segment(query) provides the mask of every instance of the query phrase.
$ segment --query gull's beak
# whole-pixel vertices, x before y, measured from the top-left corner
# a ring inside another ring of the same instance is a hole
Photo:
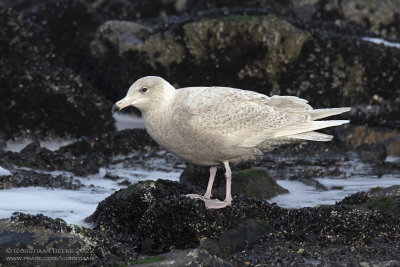
[[[128,106],[132,104],[130,103],[133,101],[129,101],[125,98],[119,101],[114,104],[111,111],[112,111],[113,114],[115,111],[119,111]]]

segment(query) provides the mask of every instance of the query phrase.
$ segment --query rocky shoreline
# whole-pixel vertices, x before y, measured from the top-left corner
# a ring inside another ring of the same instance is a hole
[[[91,1],[69,0],[45,1],[27,0],[15,1],[1,0],[0,5],[0,117],[0,166],[8,171],[0,177],[0,191],[26,187],[53,188],[75,191],[90,186],[75,177],[87,177],[118,163],[128,166],[145,165],[149,159],[159,157],[177,167],[185,164],[160,150],[143,129],[117,130],[110,112],[112,103],[121,98],[134,80],[144,75],[160,75],[177,87],[200,85],[220,85],[252,90],[269,95],[294,95],[307,99],[315,107],[352,106],[352,111],[340,117],[352,119],[349,125],[324,131],[335,136],[332,142],[322,144],[307,142],[283,147],[255,160],[233,166],[235,183],[233,205],[223,210],[206,210],[202,202],[183,197],[185,193],[203,192],[208,179],[207,167],[187,165],[178,183],[166,180],[145,181],[130,185],[127,175],[118,177],[105,173],[101,179],[117,180],[127,186],[102,201],[87,220],[94,228],[85,228],[41,215],[17,213],[0,221],[0,266],[22,266],[39,263],[33,258],[21,261],[4,257],[61,257],[64,265],[119,265],[162,266],[167,265],[188,266],[395,266],[400,265],[399,187],[379,188],[349,196],[336,204],[297,209],[285,209],[265,200],[287,192],[277,184],[276,180],[296,180],[322,191],[333,190],[315,180],[320,177],[347,179],[355,173],[361,177],[392,175],[400,178],[400,122],[398,118],[400,107],[400,6],[396,1],[325,1],[321,0],[299,1],[183,1]],[[41,146],[41,142],[53,138],[69,138],[76,140],[53,151]],[[7,142],[27,138],[33,141],[18,153],[7,150]],[[215,183],[214,197],[223,197],[224,176],[219,169]],[[393,45],[376,44],[366,37],[384,39]],[[48,266],[56,266],[60,261],[48,260]],[[49,174],[58,170],[60,175]]]
[[[400,260],[399,252],[400,238],[400,211],[398,207],[400,196],[400,186],[394,186],[388,189],[377,188],[366,193],[355,194],[334,205],[287,210],[265,201],[240,196],[235,198],[232,206],[221,210],[206,210],[202,201],[194,201],[181,195],[189,191],[182,184],[165,180],[138,183],[115,193],[100,203],[95,213],[86,220],[93,222],[93,229],[70,225],[59,219],[55,220],[41,215],[30,215],[18,213],[7,219],[0,220],[2,239],[8,240],[1,245],[8,248],[8,253],[2,252],[4,256],[54,256],[77,257],[67,263],[72,265],[85,264],[92,266],[122,264],[146,266],[146,261],[151,261],[158,266],[183,266],[190,263],[209,266],[301,265],[309,266],[322,265],[354,265],[370,264],[380,266],[396,266]],[[64,255],[61,248],[69,252]]]

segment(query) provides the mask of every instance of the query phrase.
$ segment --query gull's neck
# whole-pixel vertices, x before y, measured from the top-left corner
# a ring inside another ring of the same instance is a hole
[[[141,110],[143,118],[146,124],[159,124],[162,120],[164,118],[171,112],[177,92],[177,91],[171,84],[167,83],[163,92],[159,97],[154,99],[154,104],[148,109]]]

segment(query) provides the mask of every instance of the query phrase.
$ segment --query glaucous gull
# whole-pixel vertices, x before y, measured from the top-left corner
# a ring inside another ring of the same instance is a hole
[[[176,89],[169,83],[160,77],[148,76],[138,80],[131,85],[125,98],[114,104],[112,111],[120,110],[128,106],[134,106],[141,111],[147,131],[154,140],[161,146],[187,161],[200,165],[210,166],[210,177],[205,195],[189,194],[190,198],[198,198],[204,201],[207,208],[214,209],[222,208],[231,205],[231,170],[228,162],[238,162],[254,158],[281,145],[296,142],[300,140],[329,141],[333,138],[331,135],[315,132],[315,130],[345,124],[349,120],[335,120],[315,121],[323,118],[349,111],[347,107],[341,108],[313,109],[306,100],[292,96],[268,96],[251,91],[225,87],[191,87]],[[217,170],[216,166],[221,163],[225,165],[226,173],[226,200],[211,199],[211,192],[213,183]]]

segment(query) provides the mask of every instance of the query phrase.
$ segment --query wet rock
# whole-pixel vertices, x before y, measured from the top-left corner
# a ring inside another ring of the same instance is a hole
[[[366,162],[373,161],[382,161],[389,157],[398,157],[400,154],[399,147],[400,149],[400,135],[398,131],[394,129],[385,128],[381,127],[355,126],[348,126],[346,130],[346,138],[347,142],[357,149],[359,152],[361,159]]]
[[[373,95],[370,102],[374,101],[384,102],[379,104],[369,105],[364,104],[360,105],[355,105],[349,113],[349,116],[355,124],[366,124],[370,127],[376,128],[380,127],[387,128],[398,128],[399,121],[393,117],[394,114],[400,111],[400,102],[397,98],[392,100],[384,99],[381,96]],[[393,93],[397,94],[398,90]]]
[[[365,202],[369,200],[370,198],[366,192],[360,192],[356,193],[346,197],[341,201],[340,202],[341,204],[350,205],[357,205]]]
[[[140,159],[144,157],[148,151],[155,150],[156,145],[147,134],[144,130],[125,130],[116,133],[112,132],[99,135],[94,135],[90,137],[85,137],[79,138],[76,142],[62,147],[55,151],[51,151],[45,148],[40,147],[39,142],[34,142],[30,144],[19,153],[7,151],[0,151],[0,155],[2,155],[3,160],[9,164],[11,163],[19,167],[39,168],[38,169],[51,171],[56,170],[63,170],[71,172],[79,176],[86,176],[90,174],[98,173],[100,167],[113,162],[113,156],[132,154],[131,160]]]
[[[113,236],[124,242],[137,242],[139,251],[143,254],[158,254],[169,251],[173,247],[179,249],[194,248],[198,246],[202,236],[215,237],[237,224],[244,218],[261,218],[268,220],[278,215],[282,210],[276,206],[272,206],[264,202],[242,198],[235,198],[232,208],[215,211],[206,209],[202,201],[195,201],[182,195],[191,192],[181,184],[169,181],[159,180],[138,183],[115,193],[99,204],[94,214],[87,219],[94,224],[96,230],[100,231],[106,236]]]
[[[83,186],[80,181],[72,177],[68,177],[61,175],[54,176],[50,174],[41,173],[31,170],[14,170],[13,175],[9,176],[0,176],[0,189],[7,189],[19,187],[24,187],[35,186],[47,188],[57,188],[71,190],[77,190]]]
[[[142,267],[163,266],[232,266],[222,259],[205,251],[206,250],[193,249],[179,250],[175,249],[170,252],[163,254],[155,256],[150,256],[140,257],[131,263],[137,266]]]
[[[355,0],[357,1],[333,1],[323,4],[323,13],[336,13],[337,18],[333,18],[348,24],[355,23],[369,29],[375,33],[391,38],[398,38],[400,34],[398,27],[399,23],[400,6],[392,1],[386,0],[377,2],[373,1]]]
[[[134,22],[124,21],[108,21],[99,27],[95,39],[92,43],[92,51],[97,57],[101,57],[113,50],[118,51],[118,55],[126,54],[130,52],[135,53],[142,53],[148,56],[147,58],[143,58],[145,64],[150,65],[155,68],[157,64],[167,68],[173,63],[179,64],[182,60],[184,49],[179,43],[175,42],[174,37],[170,34],[154,34],[154,29]]]
[[[275,82],[278,79],[284,65],[298,57],[305,42],[310,38],[309,34],[298,29],[286,21],[273,15],[266,16],[229,16],[221,18],[190,23],[184,25],[183,28],[185,36],[186,46],[193,59],[195,65],[209,61],[211,56],[213,59],[216,68],[224,69],[225,65],[231,65],[231,68],[240,79],[247,78],[264,78],[272,87],[276,87]],[[245,60],[241,64],[241,68],[236,69],[236,58],[242,58]],[[257,56],[252,54],[250,51],[257,51]],[[245,46],[248,50],[241,50]],[[214,39],[209,37],[214,35]],[[223,55],[218,54],[223,51]]]
[[[2,49],[1,54],[0,68],[3,70],[0,75],[1,93],[0,101],[1,113],[0,119],[2,135],[7,139],[22,135],[43,137],[50,136],[72,136],[91,135],[94,128],[98,132],[109,132],[114,131],[114,122],[109,111],[112,105],[103,97],[87,82],[78,75],[63,65],[62,61],[57,56],[50,41],[43,37],[44,33],[41,27],[29,19],[24,18],[10,9],[0,11],[1,24],[5,25],[0,34],[0,41]]]
[[[364,196],[355,196],[335,205],[288,210],[260,201],[243,197],[235,197],[232,206],[219,210],[206,210],[202,201],[190,199],[181,195],[187,192],[178,183],[161,181],[141,183],[120,191],[111,196],[100,205],[91,219],[95,219],[95,230],[101,232],[103,236],[112,237],[124,244],[134,244],[141,255],[161,254],[176,249],[200,248],[206,250],[210,255],[214,255],[233,265],[270,264],[279,262],[308,264],[311,259],[321,264],[329,262],[342,263],[365,260],[373,263],[374,257],[369,254],[371,250],[382,256],[381,261],[400,260],[398,251],[392,244],[400,244],[399,219],[383,212],[354,208],[352,203],[360,203],[366,200]],[[343,255],[337,259],[333,255]]]
[[[398,219],[379,212],[365,212],[342,205],[320,206],[313,208],[306,208],[295,210],[290,210],[271,225],[276,231],[265,234],[257,240],[249,245],[242,251],[232,255],[232,261],[237,265],[243,265],[246,261],[250,264],[271,265],[276,263],[311,265],[341,264],[346,265],[364,261],[369,263],[399,261],[398,248],[393,249],[393,244],[399,244],[400,237],[390,225],[395,226]],[[375,251],[372,257],[369,251]],[[379,254],[379,261],[375,258]]]
[[[232,178],[235,184],[232,188],[232,193],[236,195],[242,194],[248,197],[253,197],[257,199],[268,199],[276,196],[282,194],[289,193],[289,191],[277,184],[274,178],[264,169],[258,168],[243,170],[237,172],[233,172]]]
[[[272,219],[281,214],[282,209],[276,206],[273,206],[265,202],[247,199],[248,198],[235,197],[232,206],[226,209],[216,210],[207,210],[204,205],[204,201],[198,200],[194,201],[184,196],[171,196],[155,201],[144,214],[138,226],[138,235],[141,243],[140,252],[147,254],[158,254],[170,250],[172,246],[181,249],[197,247],[200,243],[201,237],[205,237],[214,238],[220,235],[224,231],[233,227],[245,218],[263,219],[267,221]]]
[[[326,191],[329,189],[326,186],[314,179],[310,178],[299,178],[298,180],[306,185],[314,187],[318,190],[321,191]],[[335,188],[330,188],[333,190],[335,190]],[[338,189],[337,187],[336,189]]]
[[[141,221],[143,215],[155,199],[162,198],[169,195],[179,195],[186,192],[183,186],[171,181],[165,180],[160,180],[156,181],[145,181],[134,184],[125,189],[120,190],[110,196],[101,202],[99,204],[94,213],[85,220],[88,222],[92,222],[95,228],[105,234],[118,236],[123,240],[136,240],[135,236],[139,222]]]
[[[383,145],[377,144],[373,144],[375,145],[363,145],[359,147],[358,147],[360,158],[363,162],[371,162],[376,161],[381,162],[385,160],[387,156],[385,147]]]
[[[252,243],[255,239],[269,231],[271,227],[268,225],[263,225],[254,220],[249,219],[242,222],[237,225],[233,228],[224,232],[218,239],[219,246],[223,247],[230,252],[235,252],[243,250],[248,243]]]
[[[372,189],[366,192],[357,193],[346,198],[339,203],[342,203],[352,205],[357,208],[362,209],[375,210],[384,211],[394,216],[400,217],[400,186],[396,185],[385,188],[377,187]]]
[[[56,266],[63,259],[62,263],[66,266],[74,266],[94,262],[100,258],[97,255],[97,245],[91,237],[91,230],[86,228],[67,224],[61,219],[54,219],[41,215],[36,216],[19,213],[8,219],[4,219],[0,220],[0,245],[1,249],[0,254],[4,260],[8,256],[18,258],[14,260],[12,258],[7,261],[7,265],[18,266],[38,265],[44,262],[40,259],[55,257],[53,261],[46,261],[46,265],[51,266]],[[18,257],[24,259],[19,261]]]

